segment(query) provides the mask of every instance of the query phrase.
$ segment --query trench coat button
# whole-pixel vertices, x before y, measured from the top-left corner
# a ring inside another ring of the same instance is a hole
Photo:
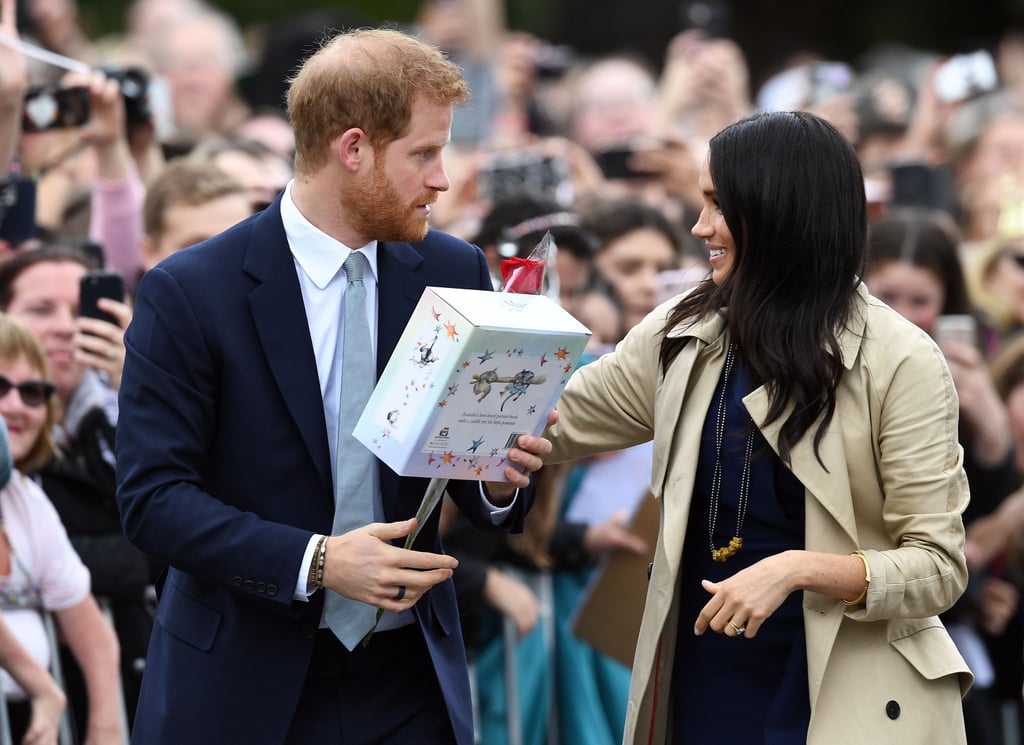
[[[254,588],[254,582],[251,580],[246,580],[244,583],[243,588],[247,591],[252,591]]]
[[[234,586],[239,588],[242,584],[242,578],[239,576],[235,576],[232,581]]]
[[[274,584],[268,584],[266,587],[266,593],[271,596],[276,596],[278,591],[278,587]]]
[[[900,716],[901,710],[899,703],[894,700],[889,700],[886,705],[886,715],[892,720],[896,720]]]
[[[647,567],[647,576],[648,580],[650,580],[652,575],[653,569],[653,563],[649,563]]]

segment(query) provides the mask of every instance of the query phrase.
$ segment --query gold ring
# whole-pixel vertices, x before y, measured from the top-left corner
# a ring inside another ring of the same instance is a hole
[[[736,635],[740,636],[744,635],[746,628],[745,626],[741,626],[736,624],[731,620],[727,623],[736,631]]]

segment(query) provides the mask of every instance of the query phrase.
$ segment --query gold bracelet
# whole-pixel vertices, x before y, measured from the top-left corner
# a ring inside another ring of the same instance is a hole
[[[851,553],[851,555],[859,557],[865,566],[865,586],[861,593],[853,600],[848,600],[841,598],[842,602],[847,605],[856,605],[862,602],[866,595],[871,579],[871,573],[868,561],[862,551],[859,550]]]

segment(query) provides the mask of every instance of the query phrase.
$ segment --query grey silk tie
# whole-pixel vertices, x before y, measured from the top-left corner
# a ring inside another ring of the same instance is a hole
[[[366,259],[362,252],[352,251],[343,264],[348,282],[344,298],[344,330],[336,469],[335,512],[332,535],[337,535],[372,523],[374,519],[372,484],[372,469],[376,467],[376,459],[370,451],[352,436],[352,432],[373,390],[375,381],[373,350],[366,310],[366,291],[363,281]],[[350,599],[328,590],[325,597],[325,621],[347,649],[352,650],[373,626],[376,618],[376,607]]]

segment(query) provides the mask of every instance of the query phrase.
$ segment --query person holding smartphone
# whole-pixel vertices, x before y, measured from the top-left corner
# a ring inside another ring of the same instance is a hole
[[[141,669],[152,624],[147,595],[159,568],[124,538],[115,501],[115,434],[118,417],[117,395],[125,356],[123,335],[133,313],[125,302],[118,278],[108,274],[95,274],[96,263],[76,247],[51,244],[15,255],[0,265],[0,309],[25,323],[39,339],[46,354],[50,376],[56,388],[54,435],[62,457],[53,456],[29,475],[37,479],[59,513],[74,546],[91,573],[94,594],[110,602],[122,651],[122,675],[125,701],[131,716],[141,681]],[[90,314],[108,313],[115,321],[82,315],[81,309]],[[119,298],[102,297],[103,291]]]
[[[972,498],[962,517],[969,534],[975,522],[995,512],[1005,497],[1015,490],[1018,480],[1008,411],[998,393],[989,368],[986,350],[993,335],[970,302],[958,251],[960,234],[953,220],[942,210],[923,207],[892,208],[870,224],[871,259],[863,278],[870,291],[934,338],[946,359],[958,395],[960,440],[964,448],[964,466]],[[1004,741],[1001,728],[999,689],[1020,687],[1006,684],[1022,672],[1019,655],[1014,666],[997,649],[1022,645],[1020,625],[1014,621],[1021,588],[1007,575],[967,556],[971,576],[963,598],[941,617],[976,675],[976,683],[963,702],[968,741],[974,745],[995,745]]]

